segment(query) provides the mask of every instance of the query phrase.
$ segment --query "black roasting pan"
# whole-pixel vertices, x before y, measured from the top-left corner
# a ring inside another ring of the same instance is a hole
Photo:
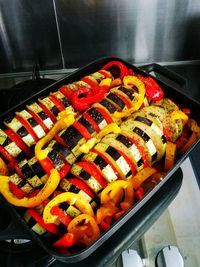
[[[121,59],[112,57],[107,57],[105,58],[101,58],[91,63],[47,87],[6,112],[0,116],[0,128],[3,128],[3,121],[9,116],[14,116],[16,111],[20,111],[28,104],[38,99],[39,97],[47,95],[51,92],[56,91],[62,85],[71,83],[78,80],[82,77],[98,70],[109,61],[115,60],[119,60],[136,73],[146,76],[152,76],[162,88],[166,96],[173,100],[182,107],[186,107],[191,109],[191,118],[194,118],[199,124],[200,120],[200,103],[189,97],[189,87],[187,96],[182,90],[185,85],[185,80],[177,74],[157,64],[146,65],[141,68],[135,66]],[[10,224],[4,230],[0,232],[0,240],[15,238],[24,238],[35,241],[40,246],[57,259],[63,262],[70,263],[74,263],[82,260],[89,256],[120,228],[135,214],[139,212],[141,208],[145,206],[151,198],[155,195],[157,191],[163,187],[168,180],[172,177],[177,178],[173,174],[177,171],[184,160],[199,142],[199,139],[186,153],[179,158],[175,165],[153,189],[144,196],[142,200],[138,201],[128,212],[117,221],[90,246],[83,250],[70,255],[59,254],[50,249],[46,243],[42,240],[26,225],[25,221],[21,218],[20,213],[1,196],[0,197],[0,202],[3,208],[8,211],[12,219]],[[165,78],[165,81],[156,78],[149,73],[156,73]]]

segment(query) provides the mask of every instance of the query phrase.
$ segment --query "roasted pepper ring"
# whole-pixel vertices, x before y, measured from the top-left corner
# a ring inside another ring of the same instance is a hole
[[[100,235],[100,231],[98,226],[93,216],[86,214],[81,214],[74,218],[69,224],[67,229],[68,231],[68,233],[73,233],[77,240],[76,243],[80,245],[85,245],[87,246],[94,242]]]
[[[133,205],[134,199],[134,192],[132,184],[130,181],[118,180],[109,184],[101,193],[101,206],[97,211],[96,216],[98,225],[99,224],[101,224],[103,220],[107,217],[111,217],[119,212],[122,212],[122,214],[126,211]]]
[[[44,186],[39,192],[36,196],[30,198],[26,197],[19,199],[14,195],[11,192],[9,188],[9,184],[10,178],[9,176],[0,176],[0,191],[5,198],[6,198],[8,202],[16,206],[31,208],[39,205],[51,195],[56,189],[60,181],[60,177],[58,171],[55,169],[53,169],[47,181]]]
[[[56,206],[64,202],[66,202],[70,205],[75,205],[81,212],[82,213],[87,214],[91,216],[94,216],[94,213],[92,208],[88,201],[83,197],[75,193],[70,192],[66,192],[60,194],[55,197],[45,206],[43,214],[43,218],[45,223],[54,223],[57,219],[58,216],[56,216],[51,213],[51,209],[55,206]]]

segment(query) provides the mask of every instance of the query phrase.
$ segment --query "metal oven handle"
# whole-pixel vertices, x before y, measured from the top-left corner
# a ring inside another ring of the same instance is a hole
[[[186,80],[180,75],[166,67],[160,65],[155,63],[154,63],[146,65],[140,66],[139,67],[140,69],[149,74],[151,74],[157,78],[159,80],[167,84],[169,83],[174,86],[180,88],[186,87]],[[172,82],[173,84],[170,83]]]

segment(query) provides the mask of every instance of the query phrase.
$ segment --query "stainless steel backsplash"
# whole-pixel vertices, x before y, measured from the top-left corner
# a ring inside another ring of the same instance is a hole
[[[77,0],[0,0],[0,73],[4,73],[30,71],[35,63],[39,64],[41,69],[46,70],[72,68],[81,66],[97,58],[107,56],[117,56],[134,63],[193,60],[200,59],[200,0],[194,0]]]

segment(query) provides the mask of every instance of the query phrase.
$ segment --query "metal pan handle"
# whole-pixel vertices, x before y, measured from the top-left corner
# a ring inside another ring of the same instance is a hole
[[[160,80],[165,83],[180,88],[182,88],[186,86],[186,80],[181,76],[175,72],[169,69],[168,68],[155,63],[147,65],[145,65],[138,67],[149,74],[151,74],[157,78],[159,80]]]

